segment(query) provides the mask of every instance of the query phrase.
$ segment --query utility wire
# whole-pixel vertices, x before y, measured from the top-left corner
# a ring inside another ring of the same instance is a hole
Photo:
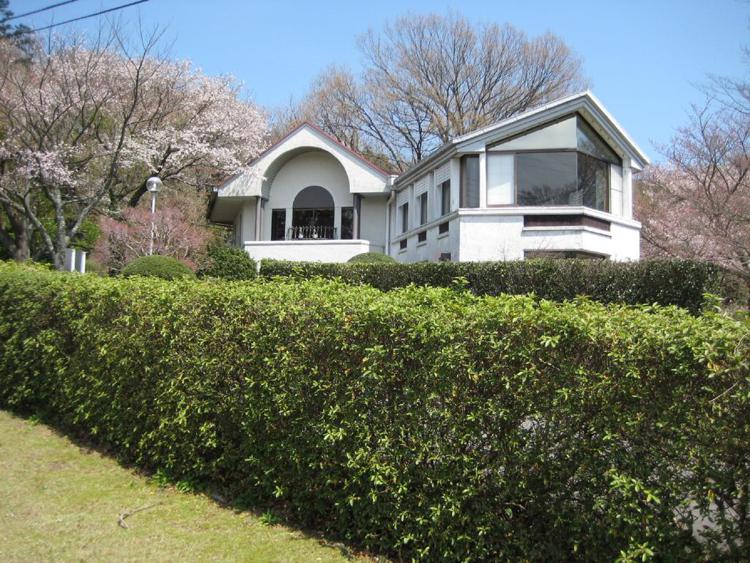
[[[18,15],[14,15],[10,17],[3,19],[2,22],[10,21],[16,19],[28,16],[42,12],[71,3],[77,2],[79,0],[67,0],[65,1],[59,2],[42,8]]]
[[[55,27],[93,17],[119,10],[146,2],[150,0],[138,0],[132,2],[97,12],[46,26],[26,31],[17,31],[16,34],[29,33],[34,33],[47,30]]]

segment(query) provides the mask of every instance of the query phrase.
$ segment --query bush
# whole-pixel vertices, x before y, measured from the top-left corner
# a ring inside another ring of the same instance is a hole
[[[322,280],[201,283],[197,281],[75,276],[4,265],[0,267],[0,405],[39,414],[111,448],[120,458],[175,479],[204,484],[260,508],[276,508],[296,522],[396,559],[467,560],[606,560],[654,557],[663,560],[741,560],[750,544],[748,511],[750,420],[750,327],[714,312],[695,317],[677,307],[604,305],[585,300],[559,304],[523,296],[477,297],[463,291],[412,287],[386,292]]]
[[[537,259],[524,261],[464,263],[450,262],[424,262],[408,264],[343,264],[265,260],[261,261],[261,275],[268,278],[278,276],[301,280],[315,277],[338,278],[348,283],[370,285],[382,290],[390,290],[411,284],[438,287],[464,285],[476,295],[525,294],[532,293],[541,298],[560,301],[573,299],[578,296],[586,296],[603,303],[678,305],[696,313],[702,308],[704,292],[725,293],[717,267],[708,263],[685,261],[654,261],[627,263],[593,260],[552,260]]]
[[[193,271],[184,263],[173,257],[152,255],[154,256],[144,256],[137,258],[126,265],[120,272],[124,277],[135,276],[142,276],[155,277],[170,280],[186,277],[194,277]]]
[[[208,256],[207,265],[198,271],[198,277],[211,277],[232,280],[246,280],[255,278],[257,274],[257,264],[244,250],[223,245],[212,246],[208,250]]]
[[[391,257],[381,253],[375,252],[369,252],[365,253],[362,253],[354,256],[348,260],[348,263],[395,263],[396,261]]]

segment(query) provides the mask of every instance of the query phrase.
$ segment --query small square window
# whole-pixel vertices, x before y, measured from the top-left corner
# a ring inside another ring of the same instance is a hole
[[[425,242],[427,239],[427,232],[425,231],[421,231],[423,232],[418,233],[418,242]]]
[[[445,222],[440,224],[438,228],[438,232],[439,234],[443,234],[449,232],[449,222]]]
[[[403,250],[407,248],[407,239],[405,238],[406,239],[402,239],[399,244],[400,244],[400,249]]]

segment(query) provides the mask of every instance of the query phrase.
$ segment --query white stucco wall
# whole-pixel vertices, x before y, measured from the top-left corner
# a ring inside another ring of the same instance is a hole
[[[346,173],[338,161],[327,152],[317,150],[303,153],[287,161],[273,179],[263,211],[262,232],[262,240],[270,240],[271,234],[271,215],[273,209],[286,209],[286,228],[292,227],[292,213],[294,199],[300,191],[309,186],[320,186],[326,189],[333,197],[335,208],[335,218],[334,225],[340,235],[341,219],[340,207],[351,207],[353,203],[352,195],[349,191],[348,181]]]
[[[283,167],[288,155],[318,149],[326,151],[333,155],[345,171],[350,189],[352,193],[373,194],[387,194],[388,174],[374,167],[309,125],[303,125],[278,144],[270,149],[255,161],[246,173],[241,174],[227,182],[219,192],[218,197],[254,196],[261,195],[267,197],[274,177],[279,166]]]
[[[299,261],[332,262],[345,262],[356,255],[368,252],[385,252],[382,246],[372,245],[369,241],[361,240],[305,240],[301,241],[248,241],[244,243],[244,249],[250,256],[256,260],[267,258],[282,260]]]
[[[386,219],[386,212],[387,196],[366,196],[361,199],[360,232],[360,239],[368,240],[374,245],[381,247],[385,247],[386,237],[385,227]]]

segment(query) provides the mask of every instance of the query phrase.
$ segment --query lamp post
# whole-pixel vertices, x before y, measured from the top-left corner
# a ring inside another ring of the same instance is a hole
[[[155,216],[157,193],[161,190],[162,182],[158,176],[152,176],[146,182],[146,187],[151,195],[151,229],[150,236],[149,255],[153,255],[153,251],[155,232],[155,224],[154,220]]]

